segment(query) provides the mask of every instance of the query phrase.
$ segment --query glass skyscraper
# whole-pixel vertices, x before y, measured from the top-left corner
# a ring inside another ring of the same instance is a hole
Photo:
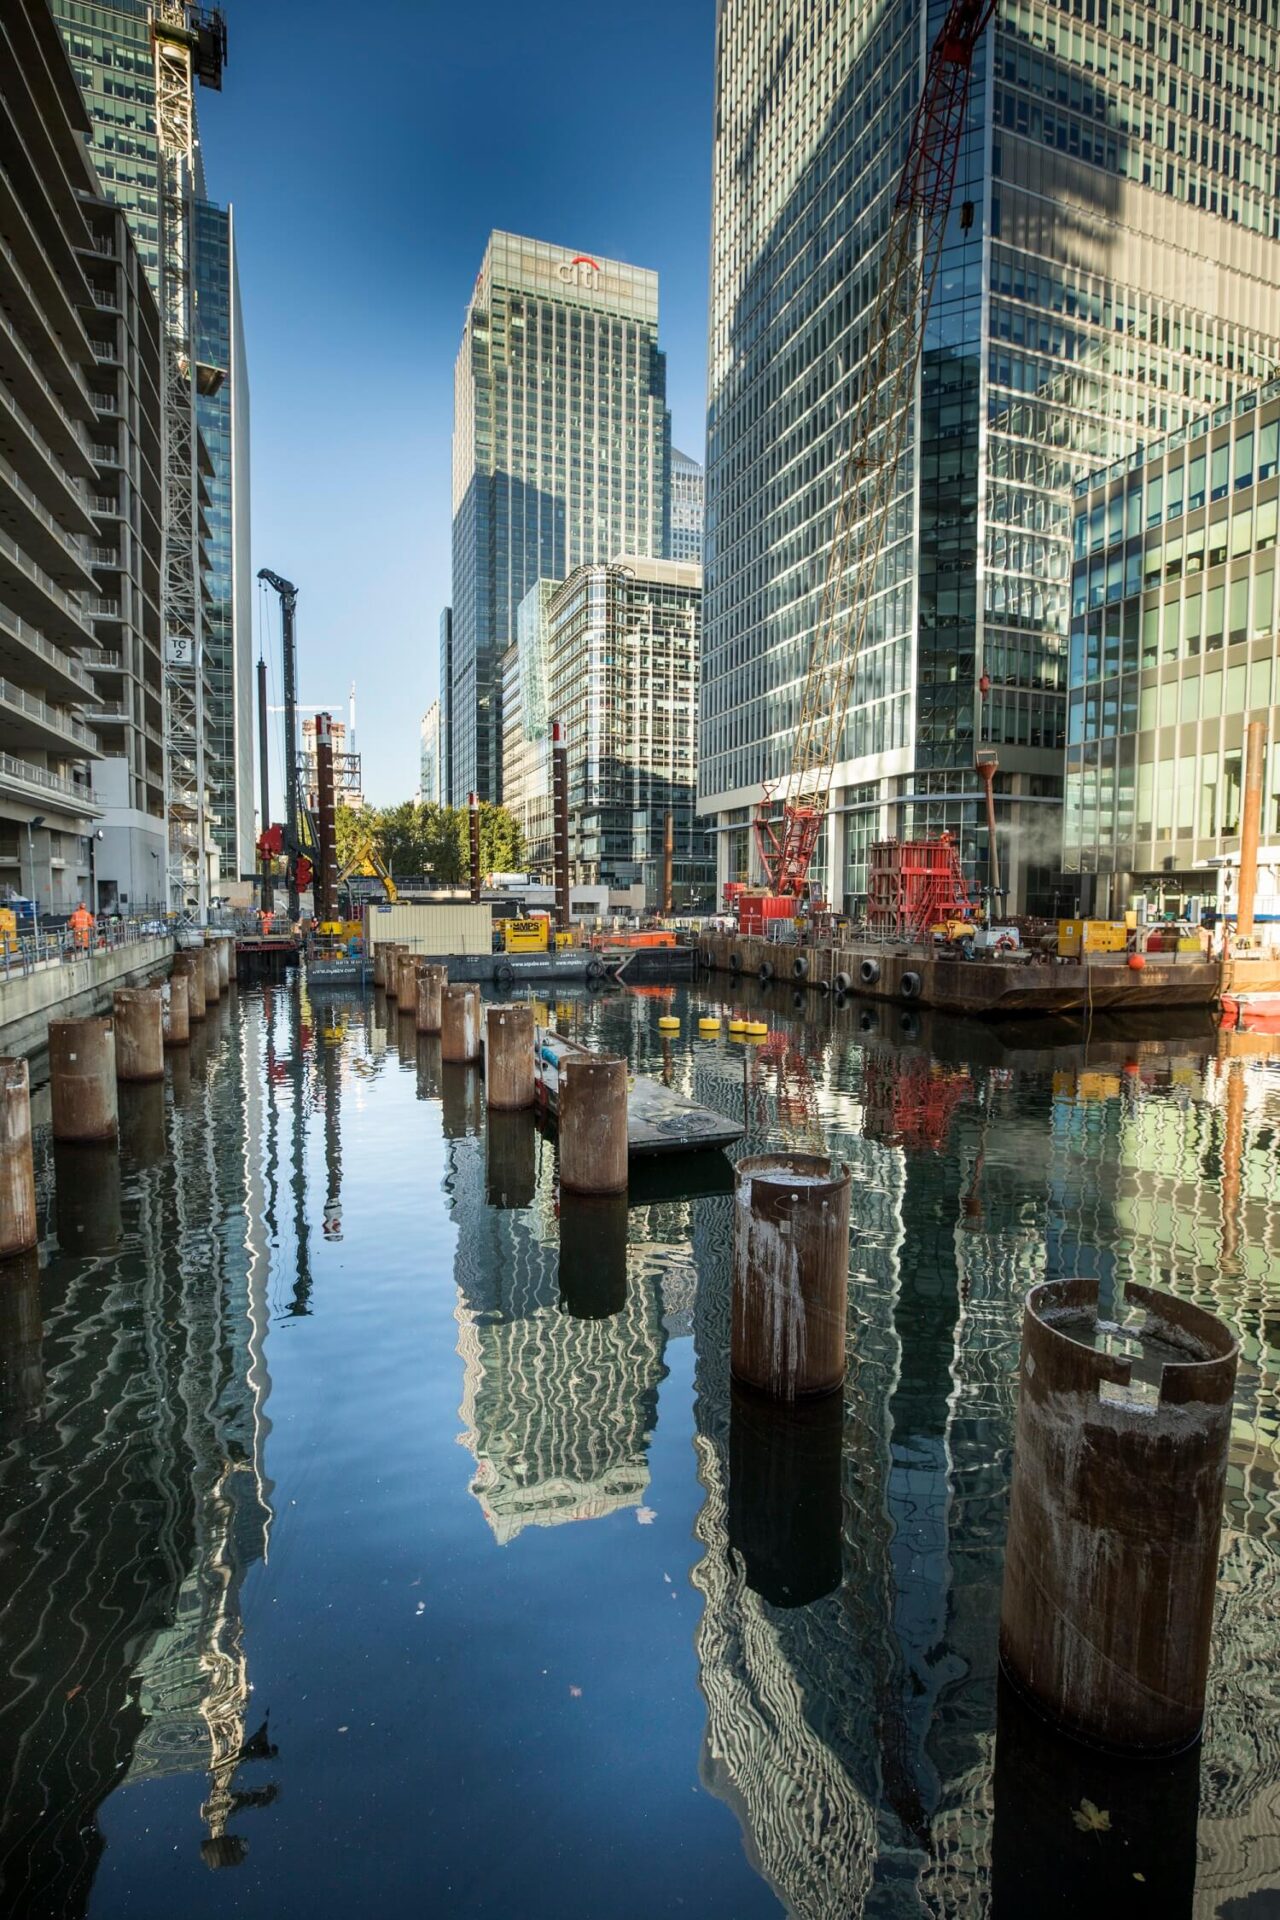
[[[989,856],[974,753],[983,746],[998,753],[997,813],[1010,908],[1052,911],[1059,892],[1073,480],[1256,386],[1280,348],[1276,181],[1277,32],[1245,4],[1090,4],[1089,16],[1037,0],[1009,0],[981,43],[912,418],[815,876],[838,907],[865,897],[867,844],[881,836],[955,831],[971,880],[986,882]],[[700,799],[718,829],[720,881],[751,872],[750,819],[765,781],[784,782],[819,603],[834,500],[888,216],[926,55],[946,8],[902,0],[869,14],[849,0],[721,0],[718,34],[711,288],[706,569]]]
[[[197,401],[198,424],[212,461],[205,574],[206,756],[212,833],[224,882],[254,873],[255,853],[252,609],[249,506],[249,396],[232,212],[205,197],[202,170],[198,177],[193,251],[196,345],[201,362],[223,373],[217,394],[202,394]],[[50,0],[93,124],[92,153],[105,195],[125,210],[143,263],[158,293],[158,176],[154,65],[147,0],[120,0],[89,6],[78,0]]]
[[[453,454],[453,566],[451,686],[448,703],[450,800],[463,805],[470,790],[493,802],[502,799],[501,660],[516,631],[516,609],[538,578],[563,579],[578,566],[623,552],[662,557],[669,537],[670,427],[665,401],[665,359],[658,347],[658,279],[654,272],[501,232],[493,232],[471,295],[456,367]]]
[[[669,557],[674,560],[702,564],[704,517],[704,470],[700,464],[674,447],[671,458],[671,504]]]

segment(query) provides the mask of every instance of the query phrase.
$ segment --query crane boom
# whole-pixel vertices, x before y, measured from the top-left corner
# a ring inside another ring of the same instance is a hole
[[[774,819],[773,785],[767,784],[754,821],[757,847],[774,893],[795,896],[803,892],[826,811],[851,699],[910,421],[911,405],[953,192],[975,50],[995,7],[995,0],[954,0],[930,51],[889,225],[864,355],[859,366],[822,595],[779,823]]]

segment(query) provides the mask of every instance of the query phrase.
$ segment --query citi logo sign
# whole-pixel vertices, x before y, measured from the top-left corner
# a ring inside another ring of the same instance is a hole
[[[597,284],[602,271],[599,264],[591,256],[579,255],[570,260],[558,263],[555,270],[563,284],[584,288],[591,288]]]

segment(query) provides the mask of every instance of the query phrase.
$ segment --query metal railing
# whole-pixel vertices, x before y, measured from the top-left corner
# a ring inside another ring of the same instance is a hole
[[[6,753],[0,753],[0,774],[69,797],[95,811],[101,811],[101,806],[92,788],[85,784],[78,783]]]
[[[97,746],[94,737],[88,728],[68,714],[49,706],[41,699],[0,676],[0,701],[29,715],[52,731],[71,738],[79,745],[92,751]]]
[[[13,948],[0,935],[0,982],[60,966],[67,961],[87,958],[96,952],[108,952],[164,937],[176,937],[179,917],[159,911],[149,918],[142,915],[100,920],[96,926],[78,937],[76,930],[67,925],[20,934]]]
[[[86,688],[89,684],[87,676],[77,657],[54,647],[39,630],[4,607],[0,607],[0,625],[52,665]]]

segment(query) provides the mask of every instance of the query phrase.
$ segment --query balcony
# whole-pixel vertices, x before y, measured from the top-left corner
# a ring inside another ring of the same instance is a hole
[[[38,565],[4,532],[0,530],[0,587],[10,608],[41,629],[46,629],[59,641],[75,647],[90,644],[91,636],[85,624],[80,603]]]
[[[81,426],[67,411],[6,314],[0,306],[0,340],[3,344],[7,381],[21,402],[30,427],[36,428],[57,461],[68,461],[80,472],[85,456],[85,442]]]
[[[84,663],[91,672],[110,672],[117,673],[124,671],[124,656],[121,650],[95,649],[84,656]]]
[[[118,446],[109,443],[93,442],[91,449],[93,460],[99,465],[121,465]]]
[[[10,747],[35,746],[55,753],[67,751],[70,745],[89,755],[97,754],[96,740],[89,728],[64,711],[51,707],[37,695],[0,676],[0,744]]]
[[[17,792],[23,799],[39,801],[50,796],[73,803],[65,810],[88,816],[101,815],[102,807],[91,787],[54,773],[7,752],[0,752],[0,791]]]
[[[24,683],[37,685],[62,698],[81,699],[89,692],[91,685],[84,667],[75,656],[52,645],[42,633],[5,607],[0,606],[0,665],[5,666]]]
[[[52,515],[7,459],[0,452],[0,501],[4,505],[3,519],[10,526],[20,529],[23,546],[31,559],[51,570],[77,591],[93,585],[86,554],[86,544],[79,532],[71,533]]]
[[[42,500],[59,502],[59,510],[69,522],[83,522],[82,530],[89,531],[87,506],[78,484],[90,471],[87,447],[80,447],[85,465],[70,465],[51,448],[4,384],[0,381],[0,447],[12,466],[37,493]],[[0,341],[0,358],[4,352]]]
[[[90,503],[95,514],[103,514],[121,516],[121,510],[119,500],[111,496],[93,495]]]
[[[85,612],[94,619],[104,618],[118,620],[121,616],[121,602],[119,598],[112,598],[99,595],[85,596],[84,605]]]
[[[51,350],[59,354],[66,377],[65,387],[87,406],[87,387],[77,360],[67,348],[66,341],[88,343],[79,311],[69,301],[61,281],[50,269],[23,209],[12,197],[13,188],[4,169],[0,165],[0,201],[8,199],[15,218],[35,244],[34,266],[45,285],[45,294],[38,295],[13,249],[4,238],[0,236],[0,266],[16,297],[14,303],[24,309],[28,322],[47,340]],[[63,314],[64,324],[58,328],[56,317]],[[56,330],[48,331],[51,316]]]

